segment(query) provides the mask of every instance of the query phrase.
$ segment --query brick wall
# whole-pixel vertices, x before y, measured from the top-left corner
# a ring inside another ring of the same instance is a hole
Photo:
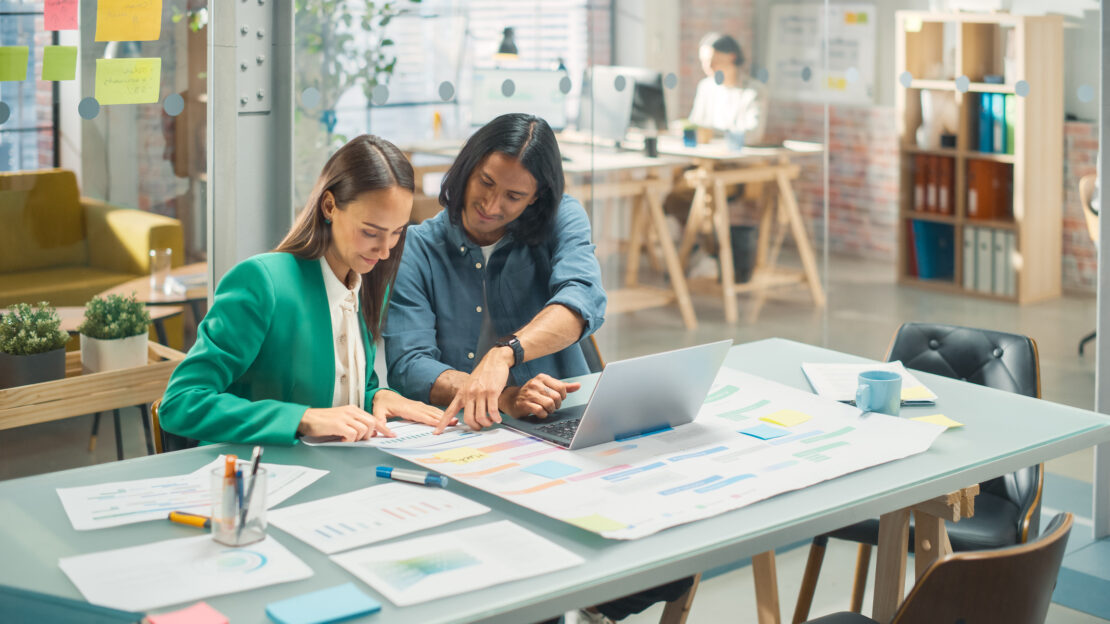
[[[1065,151],[1063,203],[1063,286],[1067,289],[1095,292],[1097,285],[1097,251],[1089,236],[1083,211],[1079,198],[1078,183],[1083,176],[1096,173],[1096,159],[1098,148],[1098,124],[1090,122],[1065,122]]]

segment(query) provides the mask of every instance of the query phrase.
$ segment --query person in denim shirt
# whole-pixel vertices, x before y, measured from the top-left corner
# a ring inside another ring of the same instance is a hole
[[[448,406],[435,432],[440,433],[456,415],[471,428],[478,429],[501,422],[500,411],[514,417],[550,415],[579,384],[566,384],[558,380],[590,372],[578,343],[603,323],[606,300],[587,216],[578,201],[563,194],[564,180],[561,155],[553,132],[543,119],[525,114],[507,114],[492,120],[468,140],[444,179],[439,199],[446,210],[408,231],[405,252],[390,299],[384,337],[390,387],[415,400]],[[578,622],[609,622],[683,595],[694,580],[686,578],[578,612]]]
[[[468,140],[444,180],[439,200],[446,210],[409,230],[407,246],[390,302],[384,334],[390,385],[406,396],[448,407],[440,429],[456,415],[475,430],[500,421],[500,411],[515,417],[551,414],[578,384],[566,384],[558,380],[590,372],[577,342],[595,331],[603,323],[606,300],[587,215],[577,200],[563,194],[562,160],[554,134],[543,119],[525,114],[508,114],[491,121]]]

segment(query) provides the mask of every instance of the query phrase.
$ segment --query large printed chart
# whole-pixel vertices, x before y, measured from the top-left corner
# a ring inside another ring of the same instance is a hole
[[[727,368],[722,368],[695,422],[675,429],[571,452],[502,427],[478,433],[457,429],[440,436],[426,435],[428,428],[418,424],[395,429],[399,436],[374,446],[544,514],[614,539],[637,539],[663,529],[732,510],[769,497],[927,450],[944,428],[938,425],[875,414],[862,415],[859,409]]]

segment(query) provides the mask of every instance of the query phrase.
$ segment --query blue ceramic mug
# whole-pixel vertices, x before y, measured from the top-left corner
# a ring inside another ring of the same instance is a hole
[[[894,372],[879,370],[875,371],[866,371],[860,374],[858,379],[859,383],[856,394],[856,406],[865,412],[875,412],[895,416],[899,414],[901,403],[901,375]]]

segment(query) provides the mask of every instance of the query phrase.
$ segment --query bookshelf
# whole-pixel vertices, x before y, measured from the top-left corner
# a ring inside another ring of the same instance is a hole
[[[896,15],[896,117],[900,156],[897,271],[899,283],[940,291],[1025,303],[1057,297],[1061,292],[1063,153],[1063,19],[1059,16],[1022,16],[1005,13],[942,13],[899,10]],[[919,147],[915,136],[923,121],[922,92],[935,103],[954,100],[958,113],[954,144]],[[1005,138],[982,133],[984,127],[1005,134]],[[994,119],[1005,119],[996,128]]]

